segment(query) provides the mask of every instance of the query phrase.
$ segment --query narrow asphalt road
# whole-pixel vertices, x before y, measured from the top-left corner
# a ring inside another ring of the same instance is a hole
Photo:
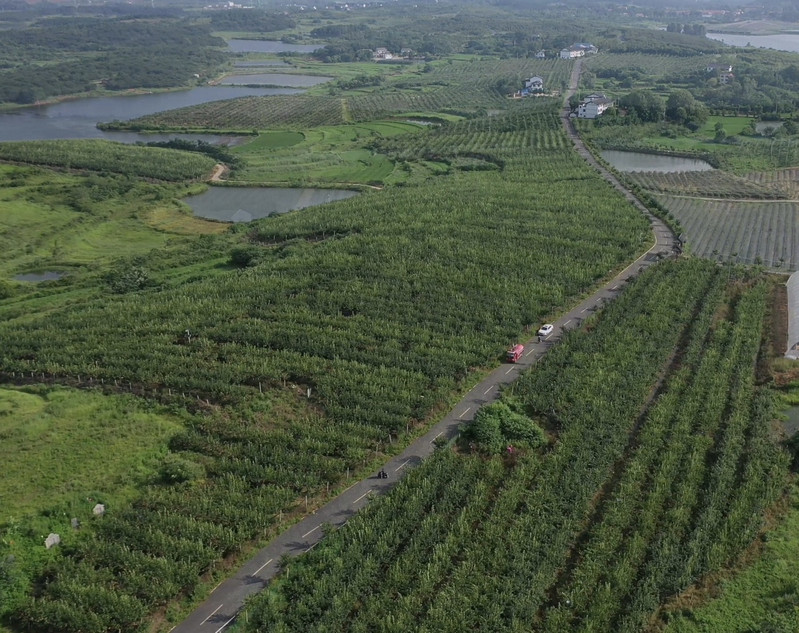
[[[644,213],[651,222],[655,240],[651,248],[609,281],[553,322],[554,332],[541,340],[534,338],[525,343],[525,352],[516,364],[502,364],[471,390],[443,419],[384,466],[389,479],[379,479],[375,476],[357,482],[315,512],[283,532],[253,557],[233,576],[216,587],[209,596],[185,621],[174,628],[173,633],[220,633],[234,621],[246,598],[264,588],[279,570],[279,560],[285,555],[295,556],[308,551],[323,538],[323,524],[339,527],[369,503],[370,499],[389,490],[407,471],[418,465],[433,452],[436,440],[448,440],[456,437],[460,425],[471,420],[480,407],[497,399],[503,387],[515,381],[521,373],[536,363],[557,342],[565,331],[580,327],[583,321],[619,293],[629,281],[642,270],[663,258],[673,254],[674,236],[668,227],[655,217],[606,170],[594,160],[577,136],[569,116],[568,108],[564,107],[563,120],[568,134],[575,143],[577,151]],[[580,69],[578,61],[570,81],[570,88],[565,100],[576,90]]]

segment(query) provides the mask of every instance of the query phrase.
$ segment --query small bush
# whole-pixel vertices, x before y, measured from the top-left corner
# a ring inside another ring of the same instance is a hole
[[[172,484],[196,480],[205,477],[205,471],[202,465],[175,454],[171,453],[164,458],[160,468],[160,478],[163,483]]]
[[[509,445],[525,448],[538,448],[546,443],[546,436],[543,430],[530,418],[522,413],[514,411],[505,403],[498,402],[483,407],[478,411],[473,422],[466,427],[463,434],[465,440],[469,443],[473,444],[482,452],[489,454],[497,454],[501,452]]]

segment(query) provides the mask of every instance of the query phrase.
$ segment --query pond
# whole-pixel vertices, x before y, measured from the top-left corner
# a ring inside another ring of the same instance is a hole
[[[782,121],[760,121],[755,123],[755,129],[758,134],[762,134],[766,131],[770,129],[774,131],[782,127],[783,123]]]
[[[742,47],[751,46],[761,48],[769,48],[777,50],[792,52],[799,52],[799,36],[794,33],[784,33],[768,35],[756,35],[716,33],[707,33],[707,38],[719,41],[732,46]]]
[[[783,412],[786,417],[783,424],[785,431],[788,436],[792,436],[799,432],[799,406],[794,406]]]
[[[356,196],[359,192],[336,189],[238,187],[211,187],[207,192],[183,199],[192,209],[195,216],[226,222],[247,222],[257,219]]]
[[[253,52],[264,53],[279,53],[283,52],[305,54],[311,53],[324,47],[324,45],[306,45],[288,44],[280,41],[258,40],[232,39],[228,41],[229,48],[234,52],[239,53]]]
[[[711,165],[705,161],[697,159],[627,151],[609,150],[602,150],[601,157],[621,172],[658,172],[662,173],[696,171],[706,171],[714,169]]]
[[[13,277],[13,281],[30,282],[37,283],[35,282],[53,281],[58,280],[64,277],[66,273],[55,271],[44,271],[42,272],[34,272],[18,274]]]
[[[204,86],[186,90],[169,92],[123,96],[86,98],[67,101],[51,105],[37,106],[0,114],[0,141],[99,138],[124,142],[167,140],[181,135],[172,134],[158,135],[145,135],[129,132],[104,132],[96,128],[96,123],[117,120],[126,120],[167,110],[238,97],[286,94],[295,94],[303,91],[292,88],[264,88],[236,86]],[[193,135],[189,138],[209,139],[205,136]]]
[[[220,81],[220,84],[227,85],[261,85],[284,86],[296,88],[306,88],[330,81],[334,78],[330,77],[280,73],[260,73],[256,74],[239,74],[227,76]]]

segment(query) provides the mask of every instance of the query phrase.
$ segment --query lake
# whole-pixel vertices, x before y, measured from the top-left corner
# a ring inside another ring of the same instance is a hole
[[[262,53],[280,53],[285,52],[289,53],[308,54],[324,47],[324,45],[306,45],[288,44],[280,41],[258,40],[232,39],[228,41],[229,48],[234,52],[239,53],[255,52]]]
[[[777,50],[792,52],[799,52],[799,34],[786,33],[767,35],[749,35],[718,33],[707,33],[707,37],[714,40],[720,41],[726,44],[739,47],[744,47],[748,46],[769,48]]]
[[[184,202],[190,206],[196,216],[219,221],[239,223],[253,220],[338,200],[346,199],[358,195],[355,191],[332,189],[241,187],[212,187],[202,194],[185,198]]]
[[[148,94],[107,97],[85,98],[49,105],[32,107],[0,114],[0,141],[97,138],[126,142],[167,140],[181,135],[172,134],[160,135],[145,135],[129,132],[104,132],[96,128],[96,123],[117,120],[126,120],[167,110],[201,104],[206,102],[248,96],[259,96],[283,94],[295,94],[303,91],[292,88],[266,88],[235,86],[202,86],[188,90]],[[201,138],[208,141],[207,136],[194,135],[189,138]]]
[[[705,161],[697,159],[679,157],[638,152],[611,150],[602,150],[601,157],[619,171],[626,172],[647,172],[647,171],[664,173],[694,171],[706,171],[714,169],[711,165]]]
[[[225,85],[260,85],[285,86],[297,88],[306,88],[330,81],[334,78],[330,77],[280,73],[260,73],[256,74],[251,74],[229,75],[222,79],[219,83]]]

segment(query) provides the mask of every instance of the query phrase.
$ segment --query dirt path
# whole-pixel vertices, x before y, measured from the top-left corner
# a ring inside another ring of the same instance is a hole
[[[219,162],[215,167],[213,172],[209,180],[211,182],[219,182],[223,180],[222,176],[227,174],[229,172],[229,168],[225,165]]]

